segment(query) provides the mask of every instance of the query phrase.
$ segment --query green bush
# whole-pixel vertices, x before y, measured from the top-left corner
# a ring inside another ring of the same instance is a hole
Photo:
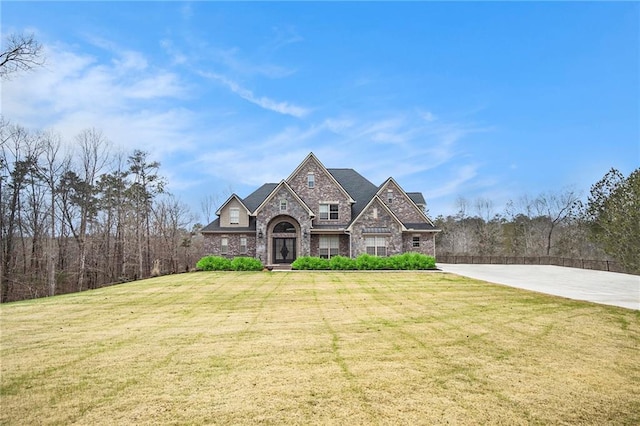
[[[335,270],[353,270],[357,269],[356,265],[355,260],[348,257],[340,256],[332,256],[329,262],[330,269]]]
[[[323,258],[308,256],[304,256],[296,259],[291,265],[292,269],[299,270],[326,270],[330,269],[330,265],[328,260]]]
[[[389,259],[391,268],[389,269],[408,270],[416,270],[435,269],[435,258],[418,253],[403,253],[405,254],[391,256]]]
[[[375,270],[418,270],[435,269],[436,266],[434,257],[425,255],[418,253],[403,253],[405,254],[395,255],[388,257],[379,257],[366,254],[363,254],[354,259],[342,256],[334,256],[330,260],[308,256],[300,257],[292,263],[292,269],[301,270]]]
[[[263,265],[258,259],[247,257],[237,257],[232,260],[218,256],[205,256],[196,263],[196,269],[203,271],[259,271],[263,269]]]
[[[235,257],[230,264],[232,271],[261,271],[263,268],[261,261],[257,259],[249,257]]]
[[[375,270],[386,269],[387,265],[386,258],[374,256],[367,254],[362,254],[355,259],[356,266],[358,270]]]
[[[222,271],[231,270],[231,262],[229,259],[217,256],[205,256],[198,261],[196,265],[196,269],[204,271]]]

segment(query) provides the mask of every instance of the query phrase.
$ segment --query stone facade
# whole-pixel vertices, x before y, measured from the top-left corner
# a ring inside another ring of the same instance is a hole
[[[220,217],[203,229],[205,254],[221,255],[229,257],[242,256],[256,257],[266,265],[291,261],[295,256],[320,256],[320,241],[323,235],[338,239],[338,255],[354,257],[367,252],[367,242],[376,244],[375,253],[386,256],[406,252],[417,252],[435,256],[435,235],[438,231],[424,213],[391,177],[378,188],[352,169],[326,169],[314,155],[310,154],[294,171],[289,178],[277,184],[266,184],[244,199],[233,195],[216,214]],[[240,249],[246,238],[246,252]],[[222,241],[226,242],[226,254],[222,249]],[[338,206],[332,210],[331,205]]]

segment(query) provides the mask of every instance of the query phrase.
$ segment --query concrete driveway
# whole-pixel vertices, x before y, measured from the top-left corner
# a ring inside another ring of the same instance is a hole
[[[443,271],[486,281],[558,296],[633,309],[640,310],[640,276],[610,272],[581,269],[547,265],[505,265],[467,264],[444,264],[438,263],[437,267]]]

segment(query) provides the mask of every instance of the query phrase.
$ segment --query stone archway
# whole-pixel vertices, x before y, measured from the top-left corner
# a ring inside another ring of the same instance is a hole
[[[287,216],[279,216],[272,221],[269,228],[270,242],[269,246],[270,250],[270,258],[272,264],[291,264],[297,257],[300,232],[300,227],[298,223],[294,218]]]

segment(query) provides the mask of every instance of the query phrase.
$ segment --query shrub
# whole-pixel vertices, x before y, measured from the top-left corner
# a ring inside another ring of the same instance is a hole
[[[261,261],[257,259],[249,257],[235,257],[230,263],[231,270],[236,271],[261,271],[263,268]]]
[[[333,256],[329,261],[329,265],[331,270],[353,270],[357,269],[355,260],[348,257],[340,256]]]
[[[385,269],[387,263],[385,258],[374,256],[367,254],[362,254],[356,258],[355,262],[358,270],[376,270]]]
[[[342,256],[334,256],[330,260],[308,256],[300,257],[292,263],[292,269],[301,270],[375,270],[418,270],[435,269],[436,265],[434,257],[425,255],[418,253],[403,253],[405,254],[395,255],[388,257],[378,257],[367,254],[363,254],[354,259]]]
[[[231,262],[229,259],[217,256],[205,256],[198,261],[196,265],[196,269],[204,271],[224,271],[231,270]]]
[[[389,258],[391,269],[408,270],[414,270],[435,269],[435,258],[418,253],[405,253],[400,255],[394,255]]]
[[[326,270],[330,269],[329,260],[317,257],[304,256],[296,259],[291,265],[292,269],[301,270]]]

